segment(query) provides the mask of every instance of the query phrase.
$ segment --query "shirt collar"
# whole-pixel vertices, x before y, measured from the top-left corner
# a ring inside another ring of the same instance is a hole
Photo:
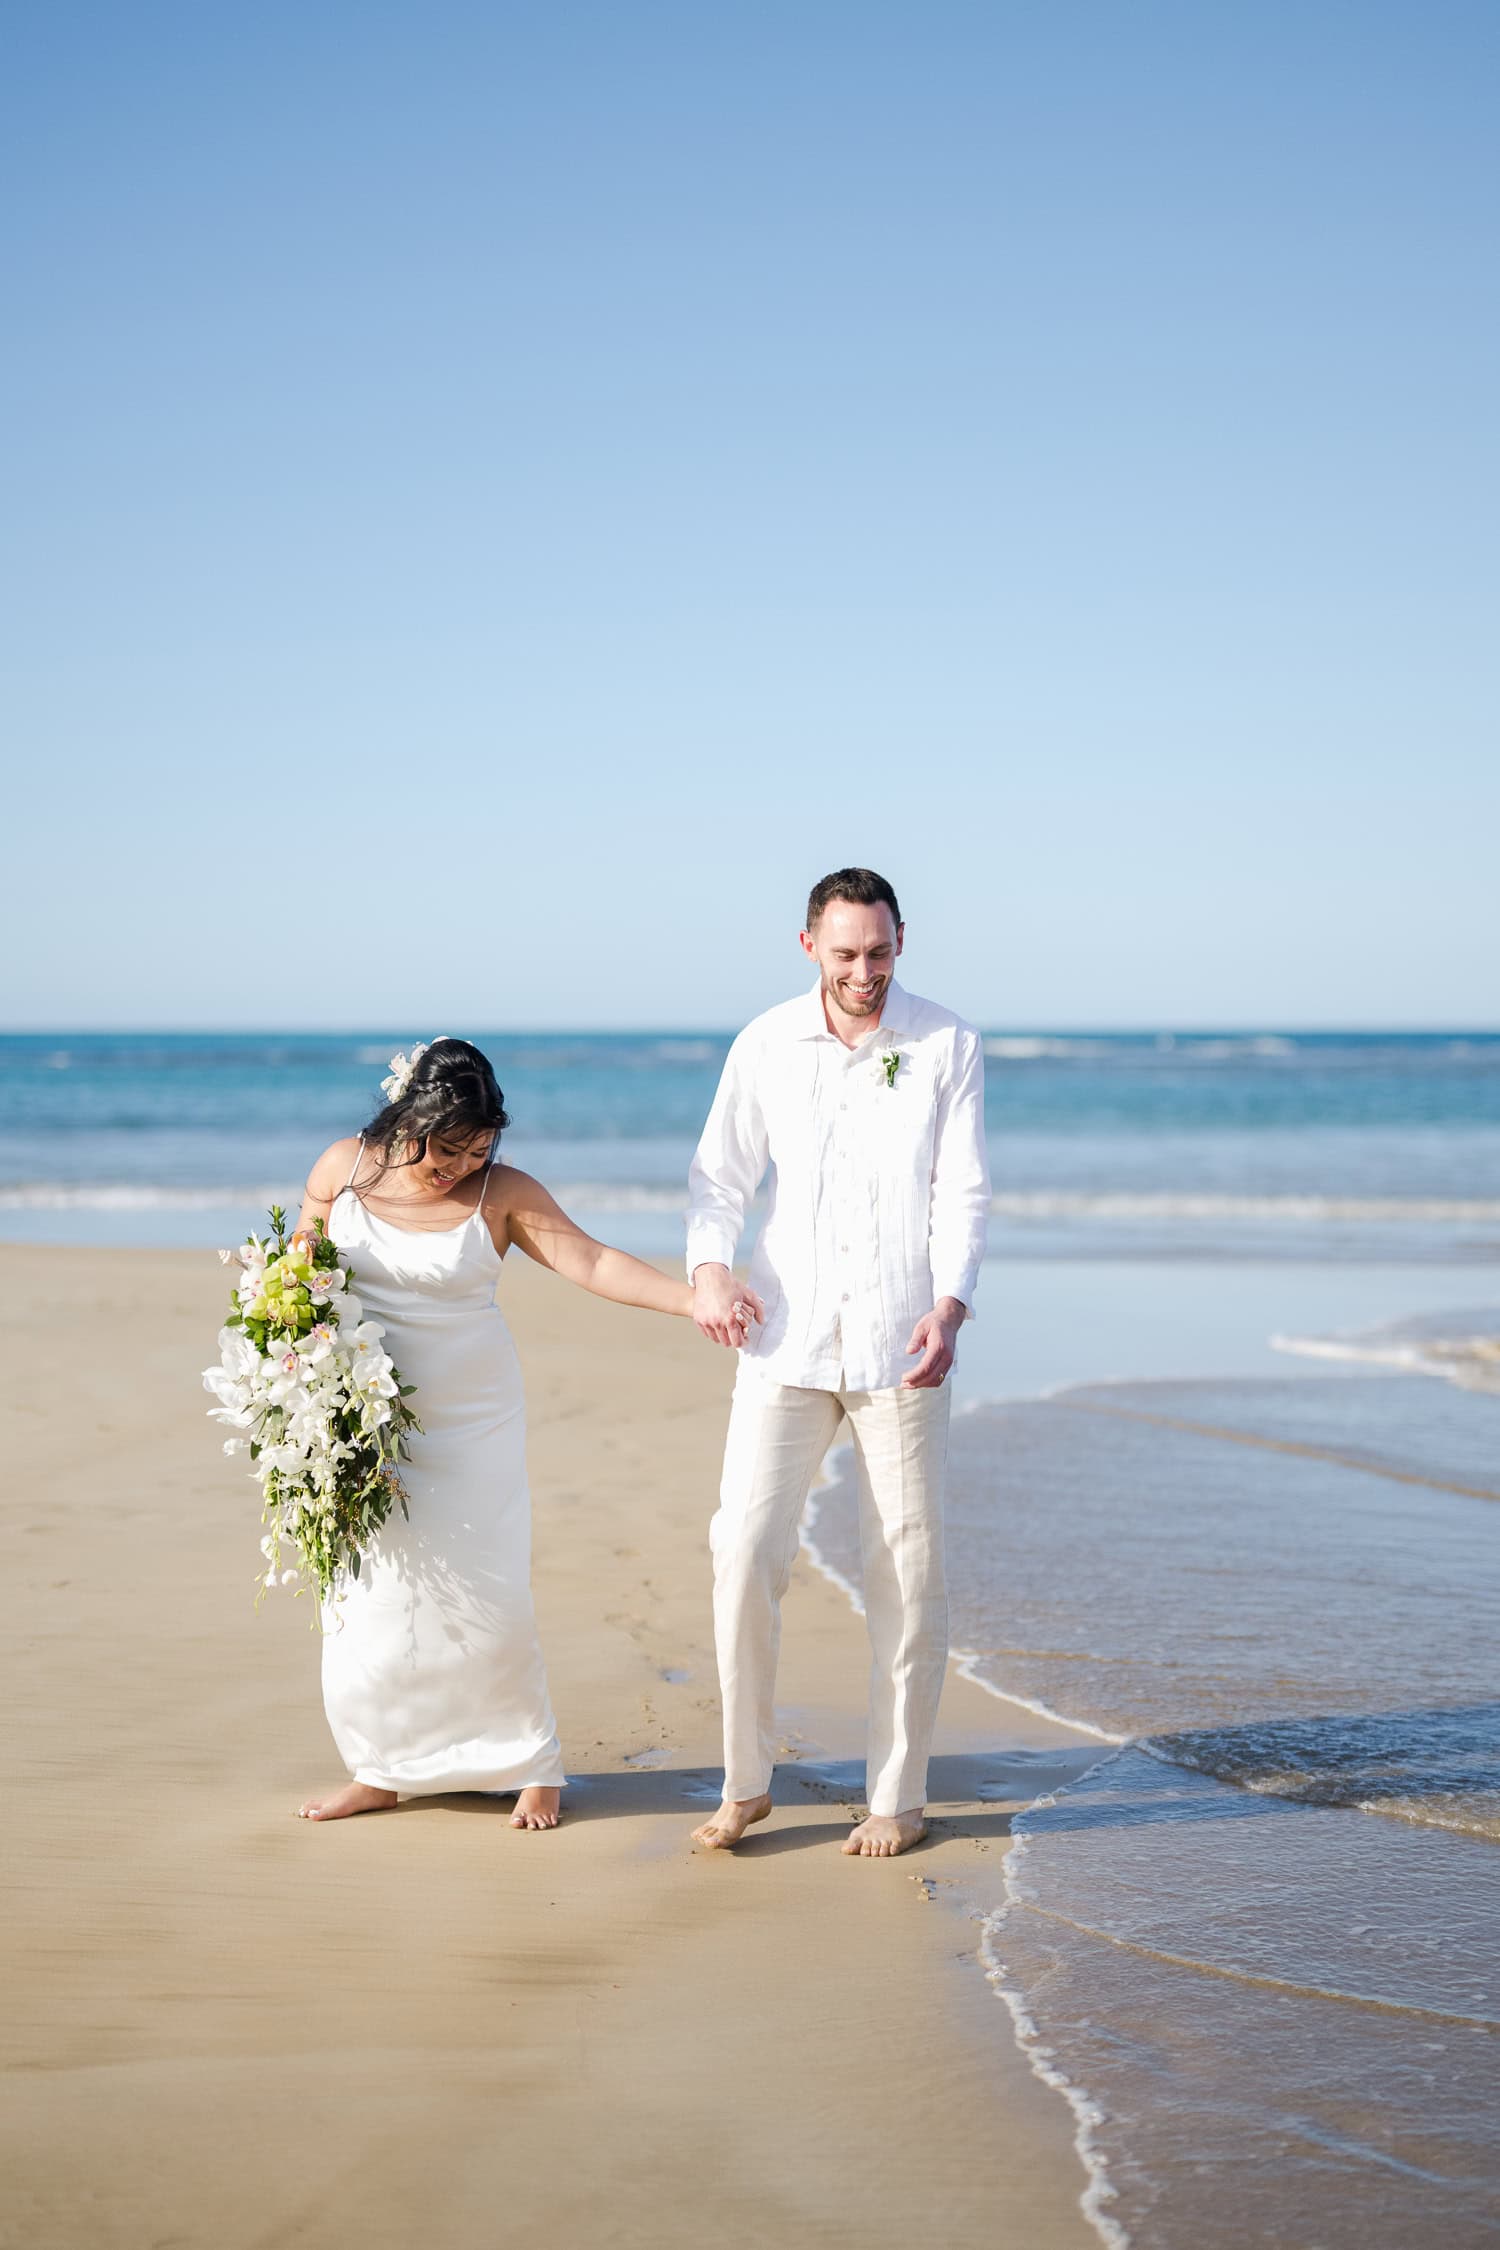
[[[865,1053],[888,1045],[908,1031],[910,1023],[910,997],[893,977],[887,992],[879,1030],[855,1052]],[[828,1028],[822,1000],[821,976],[798,1006],[793,1037],[799,1040],[835,1036]]]

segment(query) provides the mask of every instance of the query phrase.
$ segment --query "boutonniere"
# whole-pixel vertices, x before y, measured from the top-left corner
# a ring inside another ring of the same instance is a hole
[[[881,1054],[880,1059],[885,1077],[885,1083],[888,1088],[894,1088],[902,1060],[900,1053],[894,1049]]]

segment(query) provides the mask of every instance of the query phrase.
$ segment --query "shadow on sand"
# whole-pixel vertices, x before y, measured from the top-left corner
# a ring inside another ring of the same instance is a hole
[[[1109,1750],[1103,1746],[1053,1753],[1021,1752],[936,1757],[930,1766],[929,1836],[932,1841],[953,1837],[988,1841],[1009,1836],[1014,1816],[1040,1795],[1077,1778]],[[750,1831],[736,1849],[736,1857],[764,1857],[806,1848],[823,1849],[842,1839],[866,1811],[863,1763],[856,1760],[800,1760],[778,1765],[771,1790],[776,1811],[800,1815],[794,1825],[777,1825],[776,1818]],[[563,1797],[567,1824],[601,1819],[668,1817],[691,1831],[720,1801],[720,1768],[702,1765],[584,1773],[570,1778]],[[404,1817],[441,1810],[491,1818],[508,1818],[515,1801],[515,1792],[437,1795],[405,1799],[391,1810]],[[810,1820],[807,1813],[825,1809],[828,1817]]]

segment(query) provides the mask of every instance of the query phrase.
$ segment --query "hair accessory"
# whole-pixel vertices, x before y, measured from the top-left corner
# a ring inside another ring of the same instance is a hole
[[[390,1104],[401,1100],[408,1092],[416,1065],[429,1049],[452,1035],[436,1035],[432,1041],[415,1043],[409,1054],[399,1052],[390,1057],[390,1074],[381,1081],[382,1090]]]

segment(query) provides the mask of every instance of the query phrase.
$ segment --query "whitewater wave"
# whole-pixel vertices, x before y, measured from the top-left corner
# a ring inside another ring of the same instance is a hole
[[[1406,1319],[1346,1335],[1276,1335],[1271,1340],[1275,1348],[1304,1357],[1383,1365],[1443,1378],[1465,1389],[1500,1392],[1500,1308],[1467,1308]]]
[[[165,1187],[153,1184],[40,1182],[0,1186],[0,1210],[211,1210],[248,1205],[263,1211],[272,1204],[301,1205],[301,1186],[290,1183],[256,1186],[214,1185],[186,1187]]]
[[[983,1042],[986,1058],[1003,1062],[1098,1060],[1105,1058],[1139,1067],[1160,1058],[1176,1063],[1220,1062],[1247,1059],[1286,1059],[1302,1052],[1292,1038],[1281,1034],[1209,1035],[1196,1036],[1162,1033],[1144,1044],[1109,1036],[1038,1034],[987,1034]]]
[[[188,1185],[145,1183],[43,1181],[0,1185],[0,1210],[215,1210],[248,1206],[261,1211],[273,1203],[301,1206],[302,1182],[253,1185],[235,1183]],[[683,1190],[632,1183],[566,1183],[553,1190],[565,1207],[596,1211],[681,1213],[684,1203]]]
[[[1500,1223],[1500,1199],[1344,1197],[1313,1194],[1241,1195],[1217,1193],[1014,1191],[994,1194],[990,1207],[994,1217],[1020,1221],[1282,1222],[1294,1225],[1365,1224]],[[38,1180],[0,1184],[0,1209],[201,1209],[300,1198],[300,1181],[265,1184]],[[685,1186],[647,1182],[582,1180],[555,1184],[554,1191],[564,1205],[599,1211],[681,1213],[685,1200]],[[1335,1355],[1333,1340],[1288,1341],[1286,1348]],[[1342,1356],[1361,1356],[1355,1344],[1338,1344]]]
[[[1408,1067],[1440,1062],[1476,1062],[1492,1068],[1497,1056],[1493,1038],[1456,1035],[1414,1047],[1397,1035],[1357,1040],[1317,1034],[1253,1033],[1062,1034],[1058,1033],[986,1033],[983,1040],[985,1056],[999,1062],[1066,1061],[1106,1061],[1132,1068],[1264,1061],[1305,1063],[1318,1069],[1367,1067],[1374,1061]]]
[[[1051,1059],[1068,1059],[1099,1056],[1111,1051],[1104,1041],[1041,1035],[993,1035],[984,1038],[983,1047],[987,1058],[1006,1062]]]
[[[1271,1220],[1295,1223],[1355,1222],[1366,1223],[1500,1222],[1500,1199],[1457,1199],[1426,1197],[1338,1196],[1312,1193],[1256,1194],[1153,1192],[1018,1191],[995,1194],[990,1205],[993,1215],[1016,1219],[1195,1220]]]
[[[1035,2078],[1065,2099],[1073,2116],[1075,2148],[1088,2182],[1079,2203],[1106,2250],[1130,2250],[1132,2236],[1110,2210],[1119,2197],[1100,2138],[1107,2114],[1092,2094],[1064,2064],[1037,2024],[1032,2001],[1021,1981],[1014,1976],[1006,1956],[1005,1934],[1008,1923],[1028,1906],[1018,1877],[1030,1835],[1030,1820],[1058,1805],[1065,1791],[1042,1795],[1015,1817],[1011,1829],[1011,1844],[1001,1868],[1006,1903],[983,1919],[980,1958],[988,1983],[1009,2011],[1016,2040]]]
[[[1500,1703],[1491,1702],[1450,1708],[1268,1720],[1226,1728],[1203,1728],[1142,1736],[1135,1746],[1160,1759],[1249,1791],[1313,1805],[1345,1806],[1500,1841]]]

